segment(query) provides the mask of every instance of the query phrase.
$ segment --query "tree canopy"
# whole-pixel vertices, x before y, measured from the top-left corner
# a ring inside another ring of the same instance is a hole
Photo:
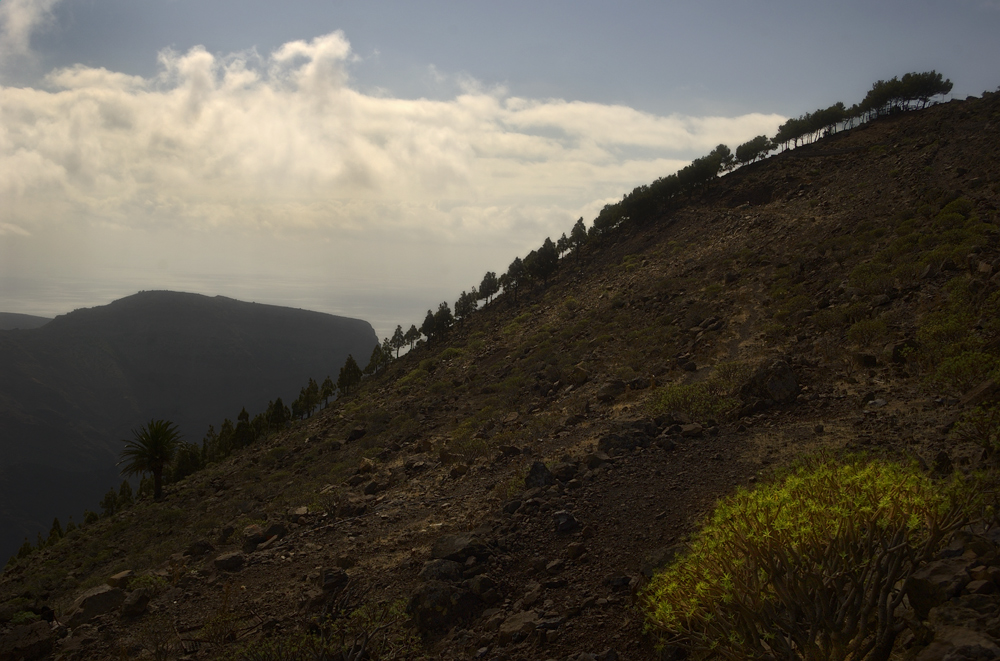
[[[150,422],[137,429],[132,431],[133,438],[127,442],[118,465],[123,466],[121,470],[122,475],[127,476],[151,473],[154,480],[154,499],[160,499],[162,495],[162,478],[164,469],[173,459],[180,441],[180,433],[172,422],[164,420],[150,420]]]

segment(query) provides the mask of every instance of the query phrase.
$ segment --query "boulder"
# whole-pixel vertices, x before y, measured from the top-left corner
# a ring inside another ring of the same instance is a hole
[[[140,617],[145,613],[149,602],[153,595],[151,588],[139,588],[129,593],[122,604],[121,615],[123,619],[132,619]]]
[[[30,661],[47,657],[52,653],[55,641],[55,635],[49,622],[43,620],[25,625],[16,626],[0,637],[0,661]]]
[[[577,519],[569,512],[565,510],[554,512],[553,517],[555,527],[555,531],[559,534],[568,534],[580,529],[581,525]]]
[[[555,484],[556,479],[542,461],[534,461],[525,479],[525,488],[529,489],[549,486]]]
[[[510,616],[501,624],[498,633],[500,645],[505,645],[522,641],[531,635],[537,628],[539,621],[539,617],[536,611],[528,610]]]
[[[578,468],[576,463],[570,462],[561,462],[554,467],[551,472],[555,478],[562,482],[567,482],[576,476]]]
[[[933,561],[915,572],[911,579],[908,597],[911,605],[921,619],[926,619],[931,609],[940,605],[959,594],[971,580],[968,570],[972,561],[959,557]]]
[[[120,589],[106,585],[102,585],[85,592],[75,600],[69,610],[65,619],[65,624],[70,627],[74,627],[119,608],[125,600],[125,593]]]
[[[245,556],[239,552],[230,552],[219,556],[214,560],[214,565],[217,569],[228,572],[235,572],[241,570],[245,563]]]
[[[566,379],[567,383],[577,387],[581,386],[587,382],[590,377],[590,373],[580,365],[576,365],[570,372]]]
[[[464,567],[461,563],[445,559],[435,559],[425,563],[418,575],[421,580],[426,581],[460,582],[463,578]]]
[[[474,535],[470,533],[462,533],[453,535],[446,535],[437,539],[432,546],[431,551],[432,559],[444,559],[462,563],[470,557],[478,557],[488,555],[488,550],[485,544]]]
[[[611,402],[620,396],[625,393],[626,387],[625,382],[621,380],[613,380],[607,382],[601,386],[596,395],[598,400],[605,403]]]
[[[343,569],[336,567],[324,569],[320,572],[319,583],[322,590],[326,593],[340,592],[349,583],[350,577]]]
[[[469,617],[480,600],[469,591],[450,583],[439,581],[428,581],[420,585],[411,596],[406,610],[413,618],[414,623],[422,632],[446,628]]]
[[[191,543],[185,551],[184,555],[198,558],[215,551],[215,546],[209,541],[205,539],[201,539]]]
[[[783,360],[778,360],[765,367],[758,369],[748,382],[741,390],[741,397],[744,401],[761,400],[771,400],[777,403],[793,403],[800,392],[800,388],[796,374],[788,363]]]
[[[126,589],[129,581],[133,578],[134,574],[131,570],[124,570],[113,575],[107,579],[106,584],[114,588]]]
[[[349,433],[345,441],[349,443],[359,440],[366,435],[367,431],[364,427],[359,426],[352,429]]]
[[[279,540],[285,537],[288,533],[288,528],[284,525],[280,523],[273,523],[264,532],[264,538],[269,539],[276,536]]]

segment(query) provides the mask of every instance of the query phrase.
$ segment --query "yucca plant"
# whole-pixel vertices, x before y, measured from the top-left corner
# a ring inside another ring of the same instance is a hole
[[[840,462],[826,458],[810,460],[781,480],[750,490],[742,490],[720,502],[693,540],[688,551],[652,579],[643,596],[647,612],[647,630],[656,633],[664,643],[684,645],[701,658],[883,661],[889,658],[896,637],[905,625],[895,614],[908,589],[910,578],[975,512],[977,491],[958,479],[943,487],[914,469],[881,461],[858,459]]]
[[[162,496],[162,477],[164,468],[172,461],[180,441],[180,435],[174,423],[163,420],[153,420],[136,430],[132,430],[133,440],[125,441],[126,445],[118,465],[124,465],[121,472],[125,476],[148,473],[152,474],[154,482],[154,499],[159,500]]]

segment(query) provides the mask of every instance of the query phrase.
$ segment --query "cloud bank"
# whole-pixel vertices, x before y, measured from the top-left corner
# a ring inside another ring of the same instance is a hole
[[[60,0],[1,0],[0,5],[0,63],[14,56],[27,56],[30,51],[30,38],[32,33],[51,18],[51,10]]]
[[[454,238],[466,233],[505,231],[514,223],[535,217],[542,224],[554,214],[568,218],[596,200],[617,197],[626,189],[673,171],[721,141],[734,144],[775,129],[783,117],[755,114],[732,118],[661,117],[620,106],[558,100],[512,98],[502,89],[478,89],[471,85],[452,100],[403,99],[367,94],[352,88],[347,70],[353,55],[344,34],[337,32],[306,41],[289,42],[265,57],[252,51],[217,57],[199,46],[184,53],[161,51],[159,76],[149,79],[81,66],[53,71],[46,79],[47,89],[3,88],[0,97],[0,196],[9,201],[0,212],[0,232],[24,231],[50,223],[95,223],[111,227],[176,226],[194,232],[217,227],[278,232],[326,230],[342,233],[413,230]],[[5,3],[10,34],[22,35],[52,3],[22,3]]]

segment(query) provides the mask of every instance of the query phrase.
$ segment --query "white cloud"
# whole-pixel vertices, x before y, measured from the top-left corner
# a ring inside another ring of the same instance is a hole
[[[353,246],[339,258],[373,268],[385,243],[458,243],[506,255],[537,245],[545,235],[567,231],[580,214],[591,220],[600,207],[633,187],[672,172],[722,142],[734,146],[760,133],[772,133],[784,118],[774,115],[704,118],[653,115],[622,106],[511,97],[503,88],[485,89],[473,81],[459,80],[461,93],[450,100],[404,99],[363,93],[352,87],[348,69],[354,57],[344,34],[337,32],[310,40],[289,42],[267,56],[250,51],[217,57],[199,46],[184,53],[162,51],[158,76],[145,78],[79,65],[49,73],[46,89],[0,87],[0,234],[19,237],[18,251],[34,251],[32,263],[44,266],[49,253],[67,254],[43,243],[70,235],[83,237],[88,249],[71,258],[105,265],[121,260],[145,236],[150,242],[146,262],[154,264],[157,251],[174,251],[169,264],[210,263],[220,271],[232,271],[250,250],[225,255],[225,245],[255,245],[274,259],[253,261],[263,269],[300,270],[302,264],[280,264],[273,243],[295,237],[321,260],[319,246]],[[469,256],[470,268],[480,268],[484,260]],[[184,245],[190,246],[187,257],[175,257]]]
[[[0,0],[0,61],[12,56],[22,56],[29,54],[31,34],[39,27],[49,20],[52,9],[60,0]]]

